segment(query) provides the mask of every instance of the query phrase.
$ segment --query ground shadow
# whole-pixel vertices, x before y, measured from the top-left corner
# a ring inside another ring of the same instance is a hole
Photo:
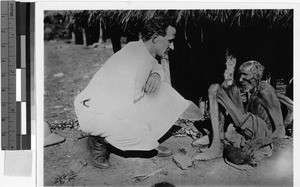
[[[112,153],[125,158],[151,158],[157,155],[158,153],[158,151],[154,149],[149,151],[142,151],[130,150],[124,151],[117,148],[111,145],[109,145],[108,149],[110,153]],[[171,137],[173,134],[174,133],[180,129],[182,128],[179,126],[173,125],[168,132],[167,132],[157,141],[161,144],[162,143]]]

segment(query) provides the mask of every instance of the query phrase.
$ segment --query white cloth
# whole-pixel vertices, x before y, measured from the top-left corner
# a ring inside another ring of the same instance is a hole
[[[151,72],[156,72],[160,74],[162,80],[164,80],[164,75],[162,67],[150,54],[144,43],[141,40],[136,42],[130,42],[108,60],[94,76],[88,85],[75,99],[75,111],[79,121],[80,126],[82,130],[93,135],[99,135],[106,138],[109,143],[122,150],[148,150],[155,149],[158,145],[157,140],[167,132],[180,116],[189,106],[189,102],[186,100],[169,85],[162,81],[160,88],[156,93],[148,95],[143,93],[143,88]],[[138,100],[138,102],[133,101]]]

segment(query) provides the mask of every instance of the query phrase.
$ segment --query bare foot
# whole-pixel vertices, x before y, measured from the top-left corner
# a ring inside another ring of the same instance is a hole
[[[223,147],[219,147],[221,148],[213,148],[207,149],[202,153],[199,154],[194,157],[194,160],[199,160],[206,161],[218,158],[221,158],[223,155]]]
[[[206,135],[198,139],[196,139],[196,140],[192,142],[192,146],[199,147],[204,146],[208,146],[209,144],[209,137],[210,136]]]

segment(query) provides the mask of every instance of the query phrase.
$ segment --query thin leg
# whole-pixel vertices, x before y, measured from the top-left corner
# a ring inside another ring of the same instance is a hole
[[[240,107],[240,103],[237,107],[236,103],[234,103],[224,90],[220,87],[219,87],[217,95],[218,99],[218,103],[219,103],[224,107],[231,117],[235,125],[238,126],[242,123],[245,118],[244,107],[243,109],[241,105]],[[237,97],[239,96],[234,96]]]
[[[213,84],[209,89],[209,94],[210,112],[213,134],[213,138],[212,143],[209,149],[202,153],[197,155],[195,158],[197,160],[209,160],[221,157],[223,154],[223,146],[221,142],[221,138],[224,139],[224,118],[223,120],[220,118],[225,116],[220,115],[218,103],[222,105],[226,110],[229,114],[233,120],[234,124],[237,126],[242,123],[246,115],[237,91],[235,90],[229,91],[229,95],[234,98],[234,103],[227,94],[221,87],[219,84]]]
[[[223,153],[223,146],[220,139],[220,129],[218,129],[224,126],[219,124],[219,110],[217,100],[217,91],[218,91],[220,87],[218,84],[213,84],[215,85],[210,86],[209,91],[209,97],[210,111],[211,119],[213,134],[213,138],[212,143],[209,149],[208,149],[204,152],[195,156],[194,159],[197,160],[209,160],[217,158],[222,157]]]

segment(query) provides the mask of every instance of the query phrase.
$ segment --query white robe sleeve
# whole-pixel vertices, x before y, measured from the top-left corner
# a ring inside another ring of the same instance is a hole
[[[166,79],[165,78],[164,76],[165,76],[164,72],[163,67],[160,63],[159,65],[157,61],[152,61],[152,68],[151,73],[155,73],[154,72],[159,74],[162,82]]]

